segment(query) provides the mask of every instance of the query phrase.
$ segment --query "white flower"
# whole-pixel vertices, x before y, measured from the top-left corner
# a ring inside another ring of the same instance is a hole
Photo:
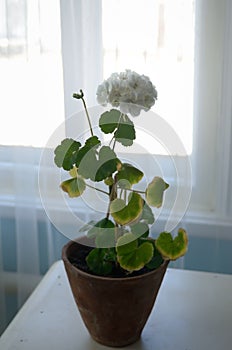
[[[118,73],[114,73],[106,80],[98,86],[97,93],[97,100],[99,104],[103,105],[107,105],[108,102],[114,107],[118,107],[122,113],[129,113],[133,116],[138,116],[142,110],[148,111],[155,103],[155,101],[157,98],[157,92],[155,87],[147,76],[139,74],[130,70],[126,70],[125,72]]]

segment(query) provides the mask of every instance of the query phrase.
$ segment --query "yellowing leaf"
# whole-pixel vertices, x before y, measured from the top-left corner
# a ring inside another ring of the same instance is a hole
[[[142,198],[139,194],[133,192],[127,205],[126,204],[123,200],[119,199],[115,199],[115,200],[111,202],[110,208],[110,212],[112,216],[117,223],[121,225],[125,225],[133,222],[139,218],[142,212],[143,208],[144,202]]]
[[[73,178],[65,181],[61,183],[61,186],[62,190],[68,193],[69,197],[71,197],[71,198],[80,196],[84,191],[86,187],[85,182],[82,177],[78,176],[75,178]]]
[[[161,207],[163,200],[163,193],[169,186],[163,179],[159,177],[155,177],[152,181],[148,186],[146,190],[146,199],[148,204],[154,207],[158,207],[157,208]]]
[[[153,244],[147,241],[138,246],[138,241],[135,236],[131,233],[127,233],[119,238],[117,244],[116,248],[117,254],[117,259],[121,267],[126,270],[131,272],[139,270],[145,266],[152,258],[154,250]]]
[[[170,233],[166,232],[162,232],[155,242],[156,247],[163,257],[164,259],[169,260],[175,260],[180,257],[184,255],[187,251],[188,245],[188,239],[186,231],[184,229],[180,228],[178,231],[178,235],[173,239],[172,235]]]
[[[72,166],[74,167],[69,171],[70,176],[72,176],[74,178],[78,177],[77,176],[77,170],[78,170],[76,166]]]

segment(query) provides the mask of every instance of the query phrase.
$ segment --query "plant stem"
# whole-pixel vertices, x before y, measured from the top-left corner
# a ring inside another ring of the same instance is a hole
[[[94,136],[92,127],[90,118],[87,108],[84,98],[84,94],[82,90],[80,90],[80,95],[79,93],[75,93],[74,92],[73,97],[77,99],[81,99],[83,103],[84,107],[88,122],[91,134],[91,136]]]
[[[114,136],[114,141],[112,149],[114,151],[116,143],[116,138]]]
[[[91,135],[94,136],[92,127],[91,122],[87,108],[84,98],[83,97],[81,98],[83,103],[86,114],[90,129]]]
[[[114,139],[114,136],[113,136],[110,141],[109,144],[109,148],[111,144]]]
[[[109,218],[110,212],[110,205],[112,201],[116,198],[117,198],[116,183],[115,181],[114,184],[111,186],[109,186],[109,194],[108,192],[109,198],[109,203],[107,211],[106,217]]]
[[[93,189],[103,193],[109,196],[109,193],[103,190],[97,188],[86,183],[86,186]]]

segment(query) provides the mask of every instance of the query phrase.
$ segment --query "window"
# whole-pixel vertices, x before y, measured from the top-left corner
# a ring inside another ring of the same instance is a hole
[[[188,154],[192,152],[193,90],[194,48],[194,15],[195,5],[193,0],[146,0],[141,4],[141,0],[102,0],[102,24],[104,59],[103,74],[106,79],[113,71],[123,71],[129,68],[141,74],[148,75],[157,88],[158,92],[158,100],[154,111],[164,118],[175,130],[184,144]]]
[[[0,143],[4,145],[18,145],[43,147],[56,126],[64,120],[63,89],[60,30],[60,21],[59,0],[52,0],[48,1],[44,0],[0,0],[0,91],[1,99],[0,112],[2,121],[0,131]]]

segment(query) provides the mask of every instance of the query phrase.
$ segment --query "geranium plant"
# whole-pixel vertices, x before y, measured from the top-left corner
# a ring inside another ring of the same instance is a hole
[[[164,259],[175,260],[186,253],[188,240],[185,230],[180,228],[175,239],[170,232],[163,232],[154,240],[150,235],[150,227],[155,221],[151,207],[159,208],[162,204],[164,193],[169,186],[162,177],[155,176],[143,191],[133,188],[143,177],[143,172],[131,164],[122,162],[116,154],[117,142],[126,147],[132,146],[136,136],[134,123],[131,118],[139,115],[142,110],[148,111],[154,105],[157,98],[157,90],[148,77],[127,70],[119,74],[115,72],[97,88],[97,100],[102,105],[110,104],[113,108],[101,114],[99,118],[99,129],[104,134],[111,134],[111,140],[108,145],[102,144],[101,140],[94,134],[82,89],[79,93],[74,93],[73,97],[82,101],[88,121],[91,135],[83,144],[77,140],[65,138],[55,150],[55,164],[69,173],[71,177],[61,183],[61,188],[71,197],[80,197],[87,187],[93,187],[93,181],[95,190],[105,193],[109,201],[107,213],[97,222],[91,222],[81,228],[81,232],[86,232],[87,237],[95,241],[95,245],[87,255],[86,260],[89,270],[93,273],[101,275],[112,275],[119,270],[126,275],[144,269],[154,269],[160,266]],[[107,191],[98,188],[97,183],[104,182]]]

